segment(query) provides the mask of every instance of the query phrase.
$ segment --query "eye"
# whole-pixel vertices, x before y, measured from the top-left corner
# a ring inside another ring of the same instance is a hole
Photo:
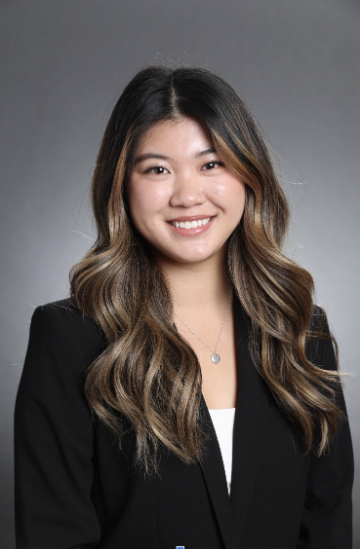
[[[204,165],[204,167],[208,167],[205,169],[213,169],[218,166],[224,166],[224,163],[220,161],[214,161],[216,160],[212,161],[211,161]]]
[[[153,173],[156,175],[161,175],[165,173],[165,171],[163,170],[169,171],[163,166],[159,165],[155,165],[146,169],[144,173],[146,174],[149,173]],[[158,170],[154,172],[153,170]]]

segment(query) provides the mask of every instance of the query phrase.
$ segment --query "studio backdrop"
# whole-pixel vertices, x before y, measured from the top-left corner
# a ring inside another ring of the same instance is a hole
[[[89,187],[96,156],[109,114],[125,85],[140,68],[152,63],[201,65],[219,73],[237,89],[249,105],[265,136],[291,206],[292,222],[286,252],[312,273],[316,286],[316,302],[325,308],[331,328],[339,344],[341,369],[355,374],[346,380],[344,392],[350,420],[356,467],[360,457],[359,352],[359,287],[360,121],[360,4],[355,0],[303,0],[297,3],[286,0],[75,0],[0,0],[0,49],[1,123],[0,127],[1,187],[1,363],[1,454],[0,545],[6,549],[14,549],[14,516],[13,425],[14,405],[29,335],[30,318],[36,306],[68,297],[68,272],[90,246],[95,233],[90,210]],[[354,547],[360,547],[360,482],[356,474],[354,490]]]

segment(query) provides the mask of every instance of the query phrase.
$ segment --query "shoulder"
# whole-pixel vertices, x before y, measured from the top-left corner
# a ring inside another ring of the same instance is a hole
[[[67,349],[72,348],[76,353],[81,355],[86,362],[92,359],[100,353],[106,345],[105,337],[100,327],[95,323],[93,319],[87,316],[73,304],[71,298],[67,298],[60,300],[46,303],[35,308],[31,319],[30,332],[30,338],[45,340],[47,346],[52,346],[66,345]]]
[[[332,336],[326,312],[324,308],[318,304],[314,304],[311,317],[308,336],[306,342],[306,353],[308,358],[312,363],[325,369],[333,370],[337,369],[333,343],[330,336]]]
[[[326,312],[324,308],[318,304],[314,304],[313,306],[311,319],[310,326],[310,330],[314,330],[318,332],[325,334],[329,334],[330,330]],[[319,336],[320,340],[322,338]]]
[[[94,323],[73,305],[69,299],[65,299],[44,304],[36,307],[31,317],[29,338],[16,400],[16,408],[17,414],[41,405],[43,409],[50,408],[56,403],[60,408],[66,402],[69,407],[85,404],[85,397],[83,393],[83,384],[88,367],[101,353],[106,346],[100,330]]]
[[[65,299],[37,306],[31,316],[29,339],[16,396],[14,422],[17,444],[21,446],[22,440],[26,440],[26,446],[35,456],[40,447],[46,448],[54,443],[54,453],[61,447],[71,448],[83,444],[85,439],[90,441],[91,413],[84,390],[88,368],[104,348],[100,332],[94,324],[72,305],[69,299]]]

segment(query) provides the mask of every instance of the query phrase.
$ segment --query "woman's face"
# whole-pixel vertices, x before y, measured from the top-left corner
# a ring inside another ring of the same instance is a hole
[[[229,237],[241,219],[245,203],[245,184],[223,164],[219,155],[214,151],[213,146],[200,124],[190,118],[181,118],[180,121],[162,121],[153,125],[142,135],[135,153],[135,162],[130,175],[130,183],[128,195],[131,218],[137,229],[152,246],[156,254],[176,262],[187,263],[203,262],[221,252]]]

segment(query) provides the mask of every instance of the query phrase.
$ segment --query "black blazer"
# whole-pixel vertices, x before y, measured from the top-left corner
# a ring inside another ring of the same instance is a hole
[[[204,461],[190,466],[169,452],[160,453],[160,475],[146,480],[142,471],[133,467],[135,437],[131,430],[125,433],[121,453],[112,434],[97,419],[93,422],[83,391],[84,369],[105,348],[105,339],[97,326],[72,307],[68,299],[37,307],[32,315],[27,353],[15,404],[15,512],[17,549],[174,549],[178,546],[196,549],[352,549],[352,508],[351,495],[354,471],[353,449],[348,422],[343,423],[329,454],[320,458],[313,455],[304,458],[292,424],[280,411],[267,385],[257,371],[249,355],[247,324],[249,320],[236,296],[234,302],[238,375],[238,392],[234,426],[231,494],[229,498],[219,444],[205,400],[201,399],[201,424],[211,436]],[[327,369],[335,369],[334,349],[330,340],[308,342],[307,352],[311,360]],[[346,413],[343,391],[339,389],[336,399]]]

